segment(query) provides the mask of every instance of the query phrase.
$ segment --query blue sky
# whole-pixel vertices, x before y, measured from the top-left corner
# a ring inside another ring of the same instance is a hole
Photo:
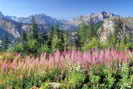
[[[88,14],[93,13],[91,12],[96,12],[107,11],[115,13],[119,15],[126,16],[133,16],[133,0],[0,0],[0,11],[4,13],[6,15],[17,16],[21,17],[22,15],[23,17],[31,15],[31,14],[44,13],[47,15],[57,18],[62,19],[62,18],[66,19],[81,15]]]

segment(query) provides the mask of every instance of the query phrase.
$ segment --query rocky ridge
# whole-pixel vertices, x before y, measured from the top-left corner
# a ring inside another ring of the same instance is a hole
[[[133,19],[129,18],[124,18],[114,14],[108,12],[102,11],[104,12],[89,14],[91,15],[86,15],[80,16],[70,20],[59,20],[51,17],[44,14],[40,14],[34,15],[27,17],[22,17],[8,16],[4,16],[1,12],[0,15],[0,39],[4,39],[5,35],[6,36],[12,40],[16,40],[16,39],[20,38],[23,32],[23,31],[27,31],[31,29],[32,19],[32,17],[34,17],[36,22],[39,26],[39,30],[42,31],[49,31],[52,26],[54,25],[58,25],[61,29],[66,30],[73,31],[78,29],[80,24],[82,23],[89,24],[95,24],[101,22],[103,22],[103,24],[100,28],[98,32],[100,40],[103,41],[107,40],[111,34],[114,34],[117,29],[115,28],[118,27],[122,30],[120,30],[121,35],[118,35],[122,37],[123,36],[125,36],[125,34],[132,34],[133,26]]]

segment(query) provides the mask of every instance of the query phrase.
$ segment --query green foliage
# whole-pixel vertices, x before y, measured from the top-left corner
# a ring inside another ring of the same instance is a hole
[[[79,32],[78,30],[76,45],[80,45],[77,47],[84,47],[84,51],[85,50],[92,48],[90,47],[91,45],[91,42],[93,42],[92,44],[94,44],[94,39],[94,38],[98,39],[98,33],[97,35],[99,27],[103,24],[102,23],[98,23],[96,24],[81,24],[80,27]]]
[[[49,45],[45,44],[43,46],[42,44],[40,48],[38,48],[38,53],[41,53],[39,54],[44,53],[46,52],[47,53],[52,53],[52,49],[47,46]]]
[[[32,40],[28,40],[25,44],[24,49],[26,49],[26,52],[29,53],[34,53],[32,54],[37,53],[37,48],[38,50],[37,45],[38,45],[37,40],[31,39]]]
[[[119,69],[117,72],[115,78],[116,76],[116,79],[115,84],[117,85],[113,86],[119,89],[131,89],[132,87],[132,81],[130,79],[131,74],[130,76],[129,73],[129,68],[127,64],[123,64]]]
[[[133,88],[132,83],[131,75],[129,73],[129,68],[127,64],[122,64],[120,67],[114,70],[113,70],[110,68],[106,66],[102,66],[94,67],[92,68],[90,73],[89,74],[89,83],[87,84],[88,85],[83,87],[88,87],[90,89],[131,89]]]
[[[31,71],[27,73],[27,70],[23,71],[19,70],[19,71],[16,75],[13,69],[12,73],[1,73],[0,76],[1,81],[0,82],[0,89],[5,89],[6,87],[10,87],[13,89],[29,89],[34,86],[40,87],[40,89],[52,89],[54,88],[50,85],[54,83],[58,85],[59,89],[132,89],[133,87],[133,69],[132,62],[129,67],[129,64],[117,64],[117,66],[104,65],[100,65],[98,64],[90,66],[90,69],[83,69],[80,65],[76,64],[72,63],[74,64],[70,64],[67,68],[62,69],[56,68],[49,68],[40,72],[36,72],[31,69],[28,69]],[[80,50],[85,51],[95,48],[99,49],[114,48],[118,50],[123,50],[133,48],[133,44],[130,40],[128,36],[121,40],[120,41],[116,34],[112,35],[110,38],[107,42],[100,42],[97,35],[97,31],[99,27],[102,23],[97,24],[93,25],[93,24],[88,25],[84,24],[81,24],[78,33],[76,34],[77,38],[73,46],[70,42],[71,38],[69,38],[70,34],[67,32],[63,31],[57,26],[52,27],[50,32],[39,33],[38,25],[37,25],[34,18],[33,19],[32,28],[30,32],[28,33],[24,32],[23,35],[22,40],[20,43],[16,43],[14,46],[9,49],[10,40],[7,37],[3,42],[3,50],[8,49],[8,51],[11,52],[18,52],[26,54],[33,54],[35,55],[40,54],[45,52],[50,53],[54,52],[58,50],[62,51],[70,49],[76,49],[80,48]],[[21,71],[23,76],[19,75]],[[35,63],[36,67],[38,67],[37,63]],[[119,32],[119,29],[115,32],[117,33],[117,31]],[[8,58],[4,58],[2,59],[6,59]],[[55,61],[53,61],[53,65]],[[50,62],[52,61],[47,61]]]
[[[47,78],[45,79],[48,81],[60,81],[60,77],[59,77],[61,73],[61,70],[57,68],[53,68],[55,69],[52,69],[46,73]]]
[[[114,48],[118,50],[132,49],[132,43],[130,39],[130,34],[123,39],[124,40],[119,40],[117,36],[118,31],[119,33],[119,29],[115,32],[117,33],[109,37],[109,40],[105,42],[100,42],[99,38],[98,37],[98,30],[99,28],[102,24],[102,22],[97,24],[82,24],[81,23],[80,28],[75,36],[75,40],[71,42],[72,38],[70,34],[73,34],[70,32],[66,32],[60,29],[59,30],[59,26],[54,26],[52,27],[50,32],[41,32],[40,34],[38,27],[34,18],[33,19],[32,29],[28,32],[29,33],[23,32],[22,42],[20,43],[18,43],[12,47],[9,48],[10,51],[21,52],[21,53],[30,54],[28,53],[37,55],[42,53],[45,52],[50,53],[54,52],[58,50],[62,51],[66,50],[79,49],[77,50],[87,51],[90,49],[97,48],[101,49],[110,48]]]
[[[97,32],[99,28],[101,25],[101,23],[97,23],[99,24],[82,24],[81,23],[80,28],[78,32],[81,43],[85,44],[83,43],[94,37],[98,37],[98,36]]]
[[[46,78],[47,76],[46,77],[45,73],[39,74],[35,73],[31,73],[33,74],[29,74],[28,76],[23,76],[22,75],[20,79],[17,75],[13,74],[8,74],[8,77],[4,77],[4,76],[3,74],[4,79],[4,83],[3,84],[2,83],[0,87],[5,87],[3,89],[10,87],[13,89],[29,89],[34,86],[41,86],[41,85]],[[1,76],[0,77],[2,77],[2,73]],[[26,75],[26,73],[24,74]]]
[[[90,49],[97,48],[99,48],[100,44],[99,40],[95,38],[91,38],[93,39],[88,42],[89,43],[84,44],[84,47],[83,45],[82,50],[86,51]]]
[[[116,70],[111,70],[113,69],[109,67],[104,65],[96,66],[92,67],[91,70],[89,70],[88,74],[84,72],[72,71],[66,74],[67,75],[64,81],[62,81],[59,89],[132,89],[133,87],[132,83],[133,81],[132,75],[129,74],[129,66],[128,68],[127,64],[122,64],[121,67],[114,69]],[[49,83],[46,82],[43,86],[49,88],[47,89],[51,89]],[[46,89],[44,88],[43,88],[41,89]],[[57,76],[56,74],[55,76]]]
[[[24,51],[23,44],[19,43],[16,44],[8,49],[7,51],[10,52],[20,52],[20,53]]]
[[[10,50],[17,52],[19,52],[29,54],[29,53],[32,54],[30,53],[37,55],[42,53],[45,52],[51,53],[55,51],[60,50],[62,51],[67,49],[68,41],[68,36],[66,32],[60,30],[58,26],[53,27],[51,28],[51,32],[41,32],[41,34],[38,30],[40,29],[38,29],[38,25],[35,22],[35,20],[32,25],[32,28],[30,32],[29,33],[23,32],[22,43],[18,43],[11,49]]]
[[[12,42],[10,40],[6,35],[5,38],[2,40],[0,46],[1,44],[0,51],[6,51],[10,46]]]
[[[4,78],[4,82],[3,85],[0,81],[0,85],[1,89],[3,89],[6,87],[11,87],[14,89],[29,89],[34,86],[38,87],[41,89],[52,89],[56,87],[58,87],[58,89],[132,89],[133,87],[132,82],[133,84],[133,76],[131,70],[132,66],[130,66],[127,64],[119,64],[119,66],[113,66],[113,67],[105,65],[94,65],[89,68],[91,69],[85,70],[84,71],[80,68],[74,67],[72,70],[68,68],[67,70],[62,71],[62,69],[55,68],[47,70],[48,71],[43,72],[35,73],[37,72],[32,72],[26,76],[28,74],[24,73],[26,75],[20,78],[18,76],[17,78],[15,74],[8,74],[8,77],[4,75],[6,74],[0,74],[0,79]],[[116,68],[113,68],[114,67]]]
[[[47,83],[44,83],[42,84],[40,89],[50,89],[50,87],[49,83],[45,82]]]
[[[79,40],[81,45],[84,45],[84,41],[85,42],[91,37],[91,33],[92,29],[91,26],[89,26],[85,24],[81,24],[80,27],[78,34],[78,35],[80,39],[81,40]]]
[[[96,88],[101,89],[112,89],[112,87],[114,83],[115,79],[113,78],[113,74],[110,68],[109,68],[105,66],[98,66],[100,67],[95,67],[91,69],[90,78],[90,86],[89,84],[90,89],[98,89]]]
[[[65,87],[69,89],[79,89],[84,82],[85,79],[85,75],[83,73],[79,72],[73,72],[69,73],[67,78],[66,79],[67,82],[65,83]]]
[[[68,32],[66,32],[58,28],[60,27],[57,26],[55,26],[51,28],[51,32],[49,34],[48,40],[48,44],[47,44],[49,48],[52,48],[50,49],[54,52],[58,50],[63,51],[68,49],[69,42],[70,38],[69,40],[69,36]]]
[[[21,41],[23,42],[17,43],[13,46],[13,47],[8,50],[12,51],[19,52],[23,54],[28,54],[26,55],[30,54],[28,53],[36,55],[43,52],[50,52],[48,48],[47,50],[47,45],[48,37],[47,33],[44,32],[40,33],[39,31],[38,24],[37,26],[34,16],[32,19],[32,28],[28,33],[24,32],[23,33],[22,40]]]

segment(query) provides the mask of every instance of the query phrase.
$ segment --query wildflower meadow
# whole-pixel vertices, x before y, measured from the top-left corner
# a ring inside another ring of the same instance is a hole
[[[15,53],[11,55],[13,56],[7,56],[3,58],[5,59],[0,59],[0,89],[132,89],[133,87],[133,77],[132,72],[133,74],[132,61],[133,63],[132,55],[133,53],[130,51],[124,50],[126,51],[119,51],[114,49],[110,49],[100,50],[92,49],[92,50],[84,52],[78,51],[79,50],[65,51],[55,51],[57,52],[51,54],[45,53],[44,53],[37,57],[33,56],[24,56],[24,57],[19,54]],[[6,55],[2,54],[4,55],[1,55],[1,58]]]

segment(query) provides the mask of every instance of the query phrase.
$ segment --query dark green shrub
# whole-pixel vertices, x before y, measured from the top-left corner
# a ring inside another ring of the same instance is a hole
[[[79,72],[72,72],[70,73],[69,73],[65,80],[64,85],[63,87],[62,85],[63,88],[68,89],[80,89],[82,85],[83,84],[85,79],[85,75],[83,73]]]

